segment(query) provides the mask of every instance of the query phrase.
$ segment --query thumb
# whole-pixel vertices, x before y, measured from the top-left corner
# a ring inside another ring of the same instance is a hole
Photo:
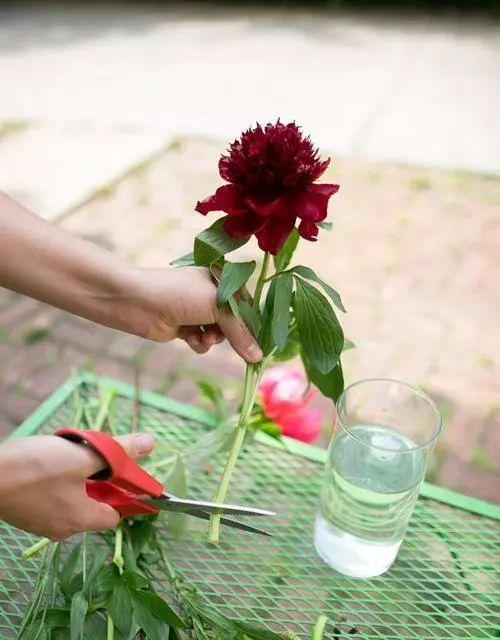
[[[136,433],[132,434],[129,434],[115,438],[124,448],[129,456],[134,459],[142,457],[149,454],[154,449],[155,443],[154,437],[150,434],[146,433]]]
[[[144,456],[148,454],[153,450],[155,443],[153,436],[147,433],[133,433],[115,438],[118,443],[124,448],[126,452],[133,460]],[[90,447],[85,446],[79,445],[71,445],[77,447],[79,457],[83,459],[79,465],[75,465],[80,475],[81,472],[86,479],[106,467],[105,462],[101,456]]]
[[[116,528],[120,520],[120,515],[114,508],[107,504],[85,497],[84,501],[81,506],[80,514],[82,519],[81,526],[81,531],[103,531]]]

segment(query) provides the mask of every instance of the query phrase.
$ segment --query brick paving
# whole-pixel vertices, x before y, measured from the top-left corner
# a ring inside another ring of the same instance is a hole
[[[495,356],[500,349],[497,327],[499,266],[496,250],[500,237],[497,210],[500,203],[500,180],[494,176],[477,176],[460,172],[415,169],[394,165],[371,165],[345,160],[336,162],[329,176],[343,185],[330,214],[335,228],[315,245],[303,243],[296,260],[311,264],[342,292],[349,314],[343,319],[347,334],[358,346],[345,357],[346,378],[350,382],[369,376],[397,377],[423,387],[438,401],[445,419],[445,431],[433,458],[429,477],[438,483],[494,501],[500,496],[499,462],[500,404],[498,398],[499,364]],[[78,366],[131,383],[139,370],[140,386],[190,403],[198,400],[196,378],[221,380],[234,404],[244,366],[226,345],[220,345],[207,356],[193,355],[182,342],[158,345],[96,325],[15,294],[0,291],[0,437],[8,433]],[[149,165],[143,166],[60,222],[66,228],[118,252],[124,258],[144,266],[165,266],[172,258],[189,251],[193,235],[206,225],[206,220],[193,212],[193,202],[211,192],[218,182],[215,164],[222,145],[202,140],[182,140]],[[331,404],[321,401],[328,423],[332,414]],[[241,257],[253,255],[253,248],[243,247]]]

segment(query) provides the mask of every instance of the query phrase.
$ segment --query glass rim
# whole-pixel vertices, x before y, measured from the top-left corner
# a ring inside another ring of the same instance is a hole
[[[428,448],[435,442],[441,433],[443,424],[441,413],[436,403],[429,395],[419,388],[409,383],[399,380],[388,378],[366,378],[353,383],[346,387],[341,393],[336,402],[336,417],[342,428],[353,438],[365,446],[381,451],[398,452],[394,449],[380,446],[372,445],[360,438],[353,432],[352,428],[346,425],[339,413],[339,409],[348,391],[362,384],[369,382],[388,382],[404,386],[410,389],[419,396],[425,400],[434,411],[436,422],[435,430],[431,438],[423,444],[413,446],[405,451],[399,451],[399,453],[406,453],[420,450]]]

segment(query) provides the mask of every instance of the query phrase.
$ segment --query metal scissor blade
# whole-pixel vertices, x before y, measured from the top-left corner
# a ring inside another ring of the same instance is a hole
[[[210,513],[228,513],[236,515],[265,516],[272,516],[277,515],[273,512],[256,508],[193,500],[183,499],[168,494],[164,494],[158,498],[152,498],[140,499],[144,504],[154,506],[156,509],[180,512],[186,512],[199,510]]]
[[[259,528],[234,520],[221,516],[221,524],[234,528],[235,528],[252,533],[272,537],[272,534]],[[210,520],[210,513],[204,511],[192,509],[183,512],[187,514],[205,520]]]

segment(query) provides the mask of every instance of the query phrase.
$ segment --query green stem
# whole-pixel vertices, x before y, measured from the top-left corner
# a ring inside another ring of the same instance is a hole
[[[83,584],[87,583],[86,582],[86,577],[87,573],[86,569],[87,561],[87,534],[85,531],[82,536],[82,572]]]
[[[323,636],[328,620],[327,616],[323,615],[320,615],[313,629],[312,640],[322,640]]]
[[[22,554],[23,558],[27,559],[31,557],[41,550],[46,548],[51,542],[48,538],[43,538],[28,548],[23,551]]]
[[[123,527],[122,523],[119,523],[115,532],[115,538],[114,553],[112,561],[117,567],[120,575],[122,574],[124,569],[123,546]],[[107,633],[106,640],[114,640],[114,624],[112,618],[107,614]]]
[[[91,428],[97,431],[101,430],[108,416],[109,411],[117,393],[115,389],[100,389],[99,407],[98,412],[93,426]]]
[[[115,545],[114,549],[113,562],[118,568],[120,574],[124,573],[123,572],[124,566],[124,561],[122,552],[123,548],[123,526],[120,522],[117,527],[115,534]]]
[[[270,252],[265,252],[263,261],[261,269],[256,286],[253,302],[253,308],[257,311],[259,311],[261,297],[264,285],[266,280],[270,257]]]
[[[248,364],[246,370],[242,403],[234,440],[217,489],[213,497],[213,502],[224,503],[231,479],[245,436],[248,424],[254,404],[262,371],[262,364]],[[253,302],[253,308],[259,312],[261,298],[269,266],[270,254],[266,251],[256,286]],[[213,514],[210,519],[208,539],[209,543],[218,544],[220,535],[220,522],[221,514]]]
[[[111,617],[107,614],[107,631],[106,640],[114,640],[114,624]]]

